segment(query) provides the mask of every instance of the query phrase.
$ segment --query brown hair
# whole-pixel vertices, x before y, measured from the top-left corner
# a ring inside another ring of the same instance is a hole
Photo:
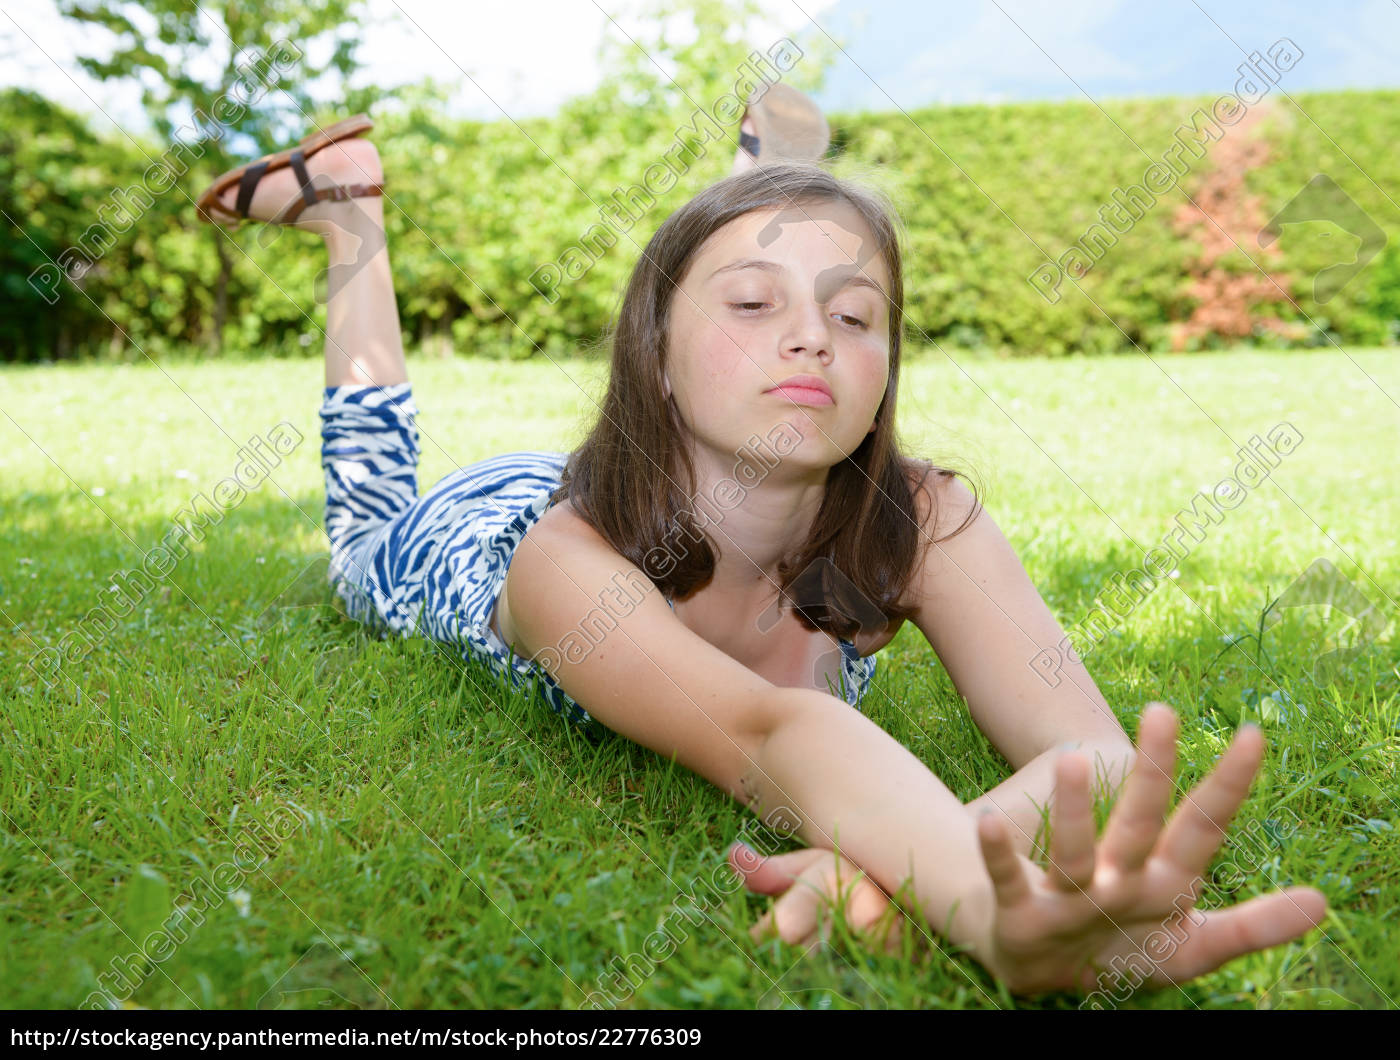
[[[695,479],[678,410],[664,390],[671,302],[695,255],[710,236],[727,224],[755,210],[804,207],[843,202],[854,208],[870,227],[889,273],[889,378],[874,428],[850,455],[830,469],[823,500],[806,541],[779,565],[780,588],[806,627],[849,639],[865,624],[826,587],[800,605],[789,590],[802,574],[834,567],[848,582],[840,596],[849,598],[853,589],[888,620],[912,618],[913,611],[897,606],[917,568],[921,531],[914,494],[930,473],[960,474],[902,454],[896,435],[895,419],[903,321],[903,280],[896,212],[879,193],[837,178],[816,164],[793,162],[752,168],[714,183],[667,218],[651,238],[631,276],[611,339],[611,371],[600,417],[583,443],[572,454],[550,503],[567,500],[616,551],[640,567],[668,598],[687,599],[713,578],[717,545],[697,528],[692,509]],[[663,551],[665,565],[655,559],[660,545],[679,530],[695,543],[678,555]],[[954,536],[971,522],[979,507],[975,502],[963,524],[939,541]],[[675,468],[685,469],[680,483],[670,476]]]

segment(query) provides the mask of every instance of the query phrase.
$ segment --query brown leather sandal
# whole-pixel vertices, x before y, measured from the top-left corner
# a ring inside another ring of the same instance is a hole
[[[305,160],[332,143],[362,135],[374,126],[368,115],[360,114],[335,123],[306,137],[294,148],[266,156],[222,174],[200,196],[197,203],[197,212],[201,220],[218,224],[225,223],[211,211],[239,222],[250,219],[247,212],[257,185],[264,174],[290,166],[301,183],[301,195],[267,223],[289,224],[295,221],[306,207],[325,200],[343,201],[347,198],[382,195],[383,183],[314,187],[305,167]],[[236,182],[240,185],[234,209],[230,210],[219,201],[221,194]]]
[[[819,107],[809,97],[784,83],[777,82],[755,92],[750,98],[746,114],[754,122],[756,134],[740,133],[740,146],[752,156],[757,164],[761,165],[784,159],[819,161],[826,153],[830,140],[829,126]]]

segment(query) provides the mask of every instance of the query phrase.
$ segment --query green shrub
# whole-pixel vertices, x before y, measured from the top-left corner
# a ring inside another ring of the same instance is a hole
[[[931,107],[905,113],[832,115],[835,171],[880,185],[895,199],[905,222],[909,340],[1027,355],[1164,350],[1193,307],[1183,271],[1197,248],[1173,230],[1172,213],[1186,199],[1181,188],[1170,189],[1077,280],[1065,279],[1053,305],[1027,280],[1035,269],[1078,242],[1117,189],[1142,182],[1145,170],[1174,144],[1179,127],[1212,99],[1171,99],[1108,102]],[[698,107],[709,108],[725,86],[722,78],[650,95],[616,80],[568,104],[554,118],[484,123],[451,119],[429,103],[378,116],[374,136],[387,167],[389,242],[407,343],[516,357],[597,349],[642,247],[667,214],[729,169],[735,142],[684,134]],[[30,92],[0,91],[0,203],[17,224],[0,246],[0,351],[12,361],[81,354],[141,357],[127,339],[153,357],[178,344],[214,345],[220,246],[233,262],[223,339],[229,351],[319,356],[324,313],[313,294],[324,261],[313,235],[287,230],[272,240],[255,225],[225,235],[197,222],[191,201],[214,174],[196,170],[154,203],[76,286],[64,282],[52,306],[25,279],[89,231],[114,189],[132,185],[162,146],[92,133],[80,118]],[[1397,209],[1382,188],[1400,186],[1400,92],[1315,93],[1268,100],[1269,161],[1245,176],[1269,217],[1318,171],[1330,174],[1389,235],[1397,233]],[[1325,223],[1287,228],[1269,270],[1287,275],[1296,305],[1282,314],[1307,326],[1300,344],[1392,345],[1400,332],[1400,244],[1395,239],[1325,306],[1311,300],[1312,279],[1323,266],[1347,258],[1352,243]],[[669,156],[684,171],[609,248],[596,242],[584,275],[560,283],[552,302],[537,290],[541,270],[581,243],[612,191],[639,184],[647,168]],[[1227,268],[1251,271],[1259,248],[1245,240],[1223,260]],[[1208,150],[1181,181],[1190,192],[1213,160]]]

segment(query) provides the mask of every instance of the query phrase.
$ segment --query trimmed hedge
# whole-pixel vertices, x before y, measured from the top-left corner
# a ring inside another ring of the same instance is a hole
[[[1172,332],[1193,310],[1186,268],[1199,249],[1171,220],[1216,157],[1208,142],[1183,177],[1101,252],[1077,283],[1066,275],[1052,304],[1027,278],[1082,240],[1119,189],[1138,184],[1211,98],[1111,102],[932,107],[912,112],[832,116],[836,172],[879,184],[895,199],[905,223],[909,339],[1028,355],[1170,349]],[[514,357],[592,349],[603,335],[640,249],[666,215],[730,168],[738,125],[722,120],[711,131],[693,99],[659,93],[647,106],[623,106],[612,89],[574,100],[554,118],[486,123],[453,120],[422,106],[375,119],[387,175],[389,241],[407,342]],[[164,146],[135,147],[124,135],[96,136],[75,115],[29,92],[0,91],[0,205],[13,220],[0,244],[0,354],[11,361],[86,354],[140,357],[125,336],[154,358],[172,347],[213,342],[220,241],[233,262],[224,345],[229,351],[319,356],[324,308],[315,301],[317,273],[326,265],[312,234],[250,226],[229,237],[196,222],[192,200],[212,175],[195,166],[122,230],[106,225],[111,245],[76,284],[61,278],[41,294],[27,279],[65,251],[100,243],[102,218],[115,222],[113,191],[141,187],[142,173]],[[1350,259],[1356,241],[1329,223],[1287,226],[1267,267],[1287,277],[1300,344],[1386,345],[1400,334],[1400,210],[1384,188],[1400,188],[1400,91],[1310,93],[1288,100],[1277,90],[1263,101],[1256,130],[1270,145],[1266,162],[1242,175],[1268,218],[1319,173],[1327,173],[1390,238],[1374,259],[1325,304],[1313,301],[1313,278],[1325,265]],[[600,205],[637,187],[650,202],[625,233],[601,222]],[[1222,268],[1254,272],[1244,252],[1263,263],[1255,233],[1234,233],[1241,247],[1222,258]]]

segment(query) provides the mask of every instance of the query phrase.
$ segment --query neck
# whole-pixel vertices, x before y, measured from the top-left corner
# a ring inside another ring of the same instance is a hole
[[[697,484],[692,498],[696,517],[719,551],[712,584],[731,592],[777,591],[779,563],[805,542],[824,498],[829,468],[793,467],[790,461],[769,463],[756,456],[725,465],[704,452],[693,455]]]

